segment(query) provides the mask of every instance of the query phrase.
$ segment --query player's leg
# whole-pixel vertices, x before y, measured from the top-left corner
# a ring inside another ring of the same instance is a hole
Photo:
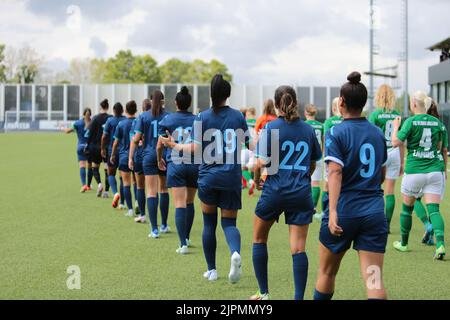
[[[139,205],[137,199],[137,182],[136,173],[133,171],[131,171],[132,180],[133,188],[133,192],[135,203],[134,202],[135,209],[135,213],[137,216],[141,216],[141,211],[140,213]]]
[[[295,293],[294,300],[303,300],[306,286],[307,282],[308,272],[308,268],[309,264],[308,259],[306,252],[306,242],[308,231],[309,225],[290,225],[289,228],[290,241],[291,253],[293,261],[293,272],[295,288]]]
[[[363,280],[366,286],[367,296],[369,300],[386,300],[387,298],[386,291],[384,286],[383,277],[383,270],[384,254],[360,250],[358,251],[360,264],[360,269]]]
[[[438,260],[443,260],[446,253],[444,239],[445,225],[444,220],[440,212],[441,193],[443,187],[441,178],[434,174],[430,174],[430,182],[424,190],[424,198],[436,238],[436,250],[434,258]]]
[[[91,186],[93,177],[93,173],[92,162],[88,160],[87,163],[87,184],[88,190],[91,190]]]
[[[126,208],[125,204],[124,187],[123,180],[121,176],[120,175],[119,184],[119,188],[120,198],[119,209],[121,210],[125,210]]]
[[[175,222],[180,242],[180,245],[176,252],[182,254],[187,254],[188,252],[186,229],[187,227],[187,211],[186,207],[187,191],[187,187],[172,187],[172,195],[174,199],[175,207]]]
[[[103,163],[104,165],[104,175],[105,187],[104,191],[102,195],[103,198],[108,198],[109,196],[109,191],[110,187],[109,180],[109,176],[108,172],[109,167],[108,163],[105,158]]]
[[[416,215],[422,222],[424,226],[425,231],[424,235],[422,239],[422,243],[427,245],[434,246],[433,231],[432,225],[431,223],[425,207],[422,202],[422,198],[418,198],[415,203],[414,206],[414,211]]]
[[[270,299],[268,285],[268,255],[267,244],[269,232],[271,228],[275,221],[266,221],[260,218],[255,214],[253,221],[253,264],[255,275],[257,279],[259,290],[254,296],[250,297],[251,300],[266,300]]]
[[[385,212],[388,225],[388,229],[390,234],[390,226],[392,219],[394,213],[396,200],[395,197],[395,188],[396,180],[392,179],[386,179],[384,184],[385,204]]]
[[[401,252],[405,252],[409,251],[408,247],[409,237],[410,232],[412,228],[412,215],[414,208],[414,204],[417,199],[413,196],[408,195],[403,193],[403,199],[402,212],[400,218],[400,225],[401,241],[394,242],[394,248]]]
[[[241,258],[240,254],[241,248],[241,237],[239,229],[237,227],[237,217],[238,211],[233,209],[221,209],[221,224],[230,252],[231,256],[231,260],[229,276],[229,281],[232,283],[237,283],[240,279],[242,274],[241,263]]]
[[[87,191],[86,178],[86,172],[87,162],[83,160],[79,161],[79,168],[80,180],[82,185],[81,192],[83,193]]]
[[[111,189],[113,193],[113,198],[112,207],[116,209],[118,205],[120,200],[120,194],[118,191],[117,183],[116,178],[117,167],[109,164],[108,169],[108,179]]]
[[[202,241],[204,254],[207,265],[208,270],[204,273],[204,277],[210,281],[214,281],[217,280],[216,261],[216,254],[217,242],[216,238],[217,218],[217,205],[209,205],[203,202],[202,199],[201,205],[203,216],[204,225],[203,226]],[[213,196],[209,193],[209,197]],[[213,201],[210,200],[212,204]]]
[[[158,179],[159,179],[157,174],[153,175],[145,175],[145,185],[147,200],[147,208],[149,216],[151,227],[151,232],[148,237],[155,238],[159,238],[158,226],[157,221],[158,199]]]
[[[120,173],[123,180],[124,186],[124,196],[125,200],[128,210],[126,216],[131,217],[134,215],[132,199],[131,188],[132,179],[130,171],[122,171],[121,169]]]
[[[322,160],[316,163],[316,168],[312,176],[311,175],[312,187],[312,193],[313,203],[316,214],[318,213],[318,203],[320,198],[321,190],[320,186],[321,186],[322,179],[323,173],[323,169]]]
[[[188,246],[192,245],[191,244],[191,232],[194,220],[195,214],[195,209],[194,202],[197,190],[197,188],[193,188],[189,187],[187,188],[186,203],[186,237]]]
[[[314,300],[331,300],[335,291],[335,284],[336,276],[339,270],[342,259],[345,255],[346,251],[336,254],[331,251],[321,243],[319,243],[319,269],[314,294]]]
[[[140,223],[145,223],[145,204],[146,200],[145,191],[145,176],[141,173],[135,173],[136,180],[137,186],[137,194],[136,196],[140,213],[140,216],[135,219],[135,222]]]
[[[165,175],[159,174],[158,179],[159,202],[159,203],[161,215],[161,221],[160,232],[162,233],[166,233],[170,232],[170,229],[167,222],[168,218],[169,208],[169,204],[170,200],[168,190],[166,183],[166,175],[164,174]]]

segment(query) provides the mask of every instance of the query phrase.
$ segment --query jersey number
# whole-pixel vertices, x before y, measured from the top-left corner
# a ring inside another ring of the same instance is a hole
[[[385,131],[385,137],[387,141],[391,141],[392,140],[393,128],[393,122],[394,121],[390,120],[386,122]]]
[[[192,127],[188,127],[184,128],[183,127],[179,127],[175,130],[177,133],[177,143],[186,144],[190,144],[191,142],[191,135]]]
[[[307,166],[301,166],[301,164],[305,159],[309,151],[309,147],[307,143],[301,140],[296,146],[292,141],[285,141],[282,146],[282,151],[288,151],[280,165],[279,168],[283,170],[290,170],[307,171]],[[295,152],[299,152],[300,156],[294,165],[289,165],[287,164]]]
[[[365,178],[369,178],[373,176],[375,169],[375,150],[372,144],[367,143],[363,145],[362,146],[360,150],[360,160],[362,164],[367,167],[361,169],[360,172],[361,177]]]
[[[153,120],[151,123],[151,125],[153,128],[153,138],[157,138],[158,136],[158,122],[157,120]]]
[[[432,146],[432,133],[431,128],[424,128],[422,138],[421,138],[419,146],[423,148],[425,152],[426,151],[430,151],[430,150]]]

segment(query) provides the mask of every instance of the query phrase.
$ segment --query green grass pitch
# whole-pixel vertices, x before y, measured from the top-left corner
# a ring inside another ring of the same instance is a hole
[[[112,210],[109,200],[95,198],[94,192],[81,195],[76,154],[76,139],[74,135],[34,133],[0,134],[1,157],[0,164],[0,299],[246,299],[258,289],[251,261],[253,211],[258,197],[249,198],[244,194],[243,209],[239,214],[238,223],[242,236],[243,278],[237,285],[228,284],[229,254],[220,224],[217,229],[218,241],[217,262],[219,281],[210,284],[201,277],[206,268],[201,245],[202,215],[196,202],[196,217],[192,235],[193,245],[192,254],[180,256],[175,253],[178,244],[174,221],[174,208],[171,204],[169,222],[173,232],[156,240],[147,239],[148,225],[136,225],[131,218],[124,217],[124,211]],[[410,243],[411,253],[401,254],[393,250],[392,242],[399,239],[399,217],[400,201],[397,205],[385,259],[385,281],[389,299],[450,299],[449,262],[439,262],[432,259],[434,249],[420,244],[423,228],[419,220],[414,218]],[[293,299],[292,267],[288,238],[288,230],[282,217],[282,223],[275,225],[270,235],[269,246],[269,285],[272,299]],[[335,299],[365,299],[365,289],[360,276],[357,252],[348,251],[337,279]],[[318,264],[318,237],[319,223],[314,222],[310,229],[307,248],[310,264],[306,299],[312,299]],[[81,290],[67,290],[67,269],[72,264],[81,268]],[[450,202],[446,199],[441,207],[446,221],[450,224]]]

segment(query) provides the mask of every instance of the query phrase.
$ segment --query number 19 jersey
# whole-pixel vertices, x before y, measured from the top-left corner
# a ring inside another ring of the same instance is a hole
[[[384,210],[383,192],[381,188],[382,180],[382,169],[387,159],[387,154],[386,139],[380,129],[363,118],[347,119],[341,124],[332,128],[326,135],[325,148],[325,162],[334,162],[342,166],[342,186],[337,208],[339,216],[355,217],[360,216],[364,216],[373,213],[377,213]]]

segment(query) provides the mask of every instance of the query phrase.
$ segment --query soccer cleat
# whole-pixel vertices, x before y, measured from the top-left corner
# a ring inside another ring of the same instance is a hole
[[[214,268],[213,270],[209,270],[203,274],[203,277],[209,281],[216,281],[218,277],[217,271]]]
[[[146,217],[144,216],[139,216],[137,217],[133,220],[137,223],[141,223],[144,224],[146,221]]]
[[[134,215],[134,210],[133,209],[129,209],[127,213],[124,215],[127,217],[133,217]]]
[[[109,198],[109,192],[106,192],[106,191],[102,193],[102,198],[106,199]]]
[[[444,246],[442,245],[437,249],[436,250],[434,257],[435,260],[439,260],[443,261],[446,254],[446,251]]]
[[[97,195],[97,197],[101,197],[103,191],[103,187],[101,183],[99,183],[97,189],[96,197]]]
[[[153,230],[148,236],[148,238],[158,239],[159,238],[159,234],[157,229]]]
[[[86,185],[85,185],[81,188],[80,192],[83,193],[84,193],[90,190],[90,188]]]
[[[121,204],[123,203],[119,204],[119,208],[118,206],[119,210],[125,210],[128,208],[123,204]]]
[[[176,251],[176,253],[183,255],[185,255],[189,253],[189,250],[187,246],[183,246],[179,248]]]
[[[228,276],[230,283],[234,284],[238,282],[240,279],[242,275],[241,257],[239,253],[235,251],[231,257],[231,262],[230,271]]]
[[[401,243],[401,241],[396,241],[393,243],[393,247],[397,250],[401,252],[409,252],[408,246],[403,246]]]
[[[270,300],[270,295],[268,293],[262,294],[261,293],[259,290],[257,293],[249,298],[250,300],[257,301]]]
[[[161,225],[159,231],[160,229],[160,233],[165,234],[170,232],[170,227],[168,225],[164,226]]]
[[[422,243],[428,245],[428,244],[431,238],[432,241],[432,235],[433,229],[432,224],[428,224],[424,235],[422,239]]]
[[[86,186],[87,188],[86,192],[87,191],[91,191],[92,189],[92,187],[90,186]]]
[[[113,198],[112,206],[113,208],[117,208],[118,206],[118,204],[120,200],[120,194],[118,193],[116,193]]]
[[[434,237],[430,237],[430,238],[426,244],[428,246],[435,246],[435,242],[433,238]]]
[[[319,213],[315,213],[313,217],[318,221],[321,222],[324,214],[323,213],[323,212]]]

